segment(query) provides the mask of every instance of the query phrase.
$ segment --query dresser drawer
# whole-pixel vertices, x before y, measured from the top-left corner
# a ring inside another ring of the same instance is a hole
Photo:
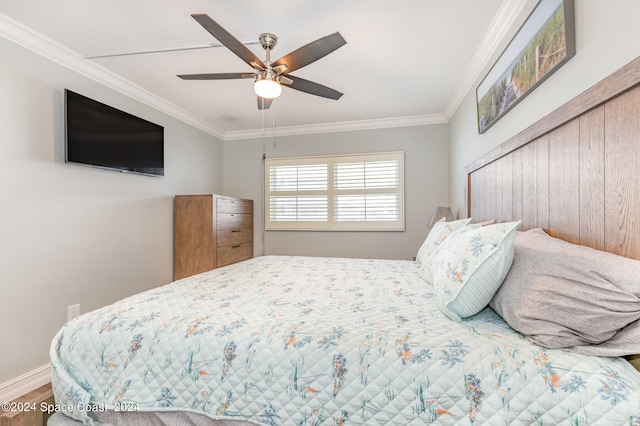
[[[232,199],[218,198],[216,201],[216,211],[219,213],[252,213],[253,202],[250,200],[240,200]]]
[[[219,247],[217,250],[217,267],[219,267],[249,259],[253,257],[253,243],[242,243],[223,247]]]
[[[252,242],[253,238],[253,228],[240,228],[236,229],[219,230],[216,234],[217,238],[217,247],[228,246],[243,243]]]
[[[232,229],[253,228],[253,214],[235,213],[218,213],[216,217],[217,225],[217,229],[222,229],[227,230]]]

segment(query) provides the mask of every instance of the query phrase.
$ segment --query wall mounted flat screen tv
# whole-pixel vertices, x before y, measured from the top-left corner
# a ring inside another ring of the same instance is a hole
[[[66,148],[65,161],[103,168],[152,176],[164,176],[164,128],[161,126],[86,97],[69,90],[65,90],[65,116]]]

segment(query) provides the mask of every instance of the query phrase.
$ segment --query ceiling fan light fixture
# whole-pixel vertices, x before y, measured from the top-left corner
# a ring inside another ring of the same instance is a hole
[[[276,81],[269,79],[260,79],[256,81],[254,87],[255,93],[259,96],[263,98],[270,99],[277,98],[281,93],[282,89],[280,84]]]

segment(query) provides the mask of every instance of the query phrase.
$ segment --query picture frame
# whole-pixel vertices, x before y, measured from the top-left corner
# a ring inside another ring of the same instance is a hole
[[[478,132],[482,134],[571,58],[576,54],[574,0],[540,0],[514,37],[476,89]]]

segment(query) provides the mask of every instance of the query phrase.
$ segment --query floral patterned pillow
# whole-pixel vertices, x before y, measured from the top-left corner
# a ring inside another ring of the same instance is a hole
[[[471,218],[458,220],[450,222],[446,222],[444,217],[433,225],[426,238],[419,250],[416,256],[416,260],[420,265],[423,276],[430,283],[429,259],[431,256],[446,238],[455,231],[467,225],[472,220]]]
[[[504,280],[511,266],[514,255],[513,241],[519,221],[472,228],[468,227],[462,228],[448,236],[433,254],[429,260],[438,308],[456,322],[473,315],[486,307]]]

